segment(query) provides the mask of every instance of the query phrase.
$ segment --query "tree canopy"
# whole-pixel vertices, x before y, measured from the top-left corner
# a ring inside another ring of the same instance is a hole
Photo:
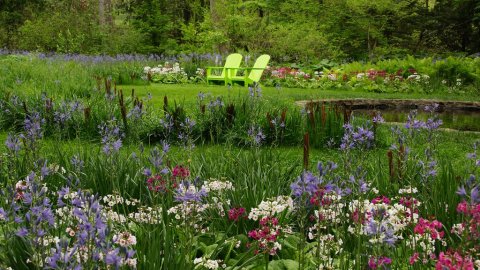
[[[255,53],[267,52],[277,59],[288,61],[313,61],[317,59],[377,59],[408,54],[456,53],[471,54],[480,52],[480,2],[473,0],[302,0],[108,0],[60,0],[6,0],[0,2],[0,42],[2,47],[13,50],[53,51],[72,53],[159,53],[174,54],[182,52],[224,52],[241,51]]]

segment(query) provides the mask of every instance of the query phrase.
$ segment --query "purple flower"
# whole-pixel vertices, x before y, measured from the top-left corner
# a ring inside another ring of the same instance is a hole
[[[84,161],[80,159],[77,155],[75,155],[71,158],[70,162],[71,164],[75,169],[77,171],[81,171],[83,169],[84,165]]]
[[[134,118],[132,119],[137,120],[141,118],[143,114],[142,107],[139,105],[135,105],[134,108],[129,111],[127,115],[127,118]]]
[[[152,174],[151,170],[149,168],[145,168],[143,172],[143,176],[144,175],[148,177],[150,177]]]
[[[461,186],[457,189],[456,194],[457,194],[461,196],[461,197],[465,197],[467,194],[466,190],[464,186]]]
[[[439,104],[438,103],[434,103],[431,105],[427,105],[424,107],[424,111],[426,112],[433,113],[437,111],[439,107]]]
[[[266,137],[260,127],[251,126],[247,132],[250,137],[252,140],[254,145],[259,146]]]
[[[0,208],[0,221],[3,220],[7,220],[8,222],[8,216],[5,210],[1,207]]]
[[[305,172],[299,177],[298,177],[296,182],[292,183],[290,187],[292,191],[293,196],[298,197],[300,197],[305,194],[308,196],[311,196],[317,191],[318,187],[321,183],[321,181],[311,173],[309,172]]]
[[[156,147],[155,147],[150,151],[150,155],[149,160],[156,170],[160,170],[163,164],[163,156],[164,152],[158,151],[160,150]]]
[[[122,141],[119,139],[118,139],[112,143],[112,147],[115,152],[118,152],[122,145]]]
[[[440,119],[435,119],[429,118],[425,124],[424,122],[424,127],[430,130],[435,130],[439,128],[443,123],[444,122]]]
[[[470,193],[472,204],[476,204],[480,203],[480,191],[478,186],[475,186],[471,191],[471,195]]]
[[[377,124],[380,123],[384,123],[385,121],[383,117],[382,117],[380,113],[379,113],[375,114],[375,115],[372,120],[372,122]]]
[[[102,137],[101,141],[103,145],[103,152],[107,155],[118,152],[122,145],[121,137],[122,139],[123,134],[120,129],[116,124],[116,119],[112,118],[110,121],[102,123],[99,127],[100,131],[99,132]]]
[[[202,198],[207,196],[207,191],[202,187],[203,188],[198,188],[194,185],[192,184],[188,181],[183,181],[185,182],[180,183],[178,187],[175,191],[175,195],[174,197],[177,202],[201,202]]]
[[[106,258],[105,256],[105,261],[107,265],[112,265],[116,267],[117,270],[121,265],[122,261],[122,257],[120,256],[119,255],[119,250],[118,248],[116,249],[111,251],[107,253]]]
[[[25,227],[21,227],[16,233],[16,235],[20,237],[24,237],[28,235],[28,231]]]
[[[162,144],[163,148],[162,149],[165,154],[169,152],[170,146],[166,141],[163,141]]]
[[[13,135],[9,134],[5,143],[6,147],[11,151],[15,153],[15,154],[19,152],[21,148],[20,142],[19,138]]]
[[[48,176],[50,174],[50,170],[47,166],[47,162],[46,160],[41,168],[41,176],[44,177]]]

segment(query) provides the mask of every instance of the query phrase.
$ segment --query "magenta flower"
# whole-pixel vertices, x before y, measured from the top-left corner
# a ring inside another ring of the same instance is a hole
[[[173,170],[172,173],[173,177],[176,178],[185,179],[190,176],[190,172],[188,168],[181,165],[176,165]]]
[[[241,207],[242,208],[231,208],[228,212],[228,216],[229,220],[236,222],[238,221],[242,218],[246,218],[247,217],[245,208]]]

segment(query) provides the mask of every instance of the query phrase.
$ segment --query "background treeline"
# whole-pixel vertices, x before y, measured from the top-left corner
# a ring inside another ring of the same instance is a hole
[[[480,52],[480,1],[475,0],[260,0],[18,0],[1,0],[0,5],[0,46],[7,49],[51,52],[97,54],[138,53],[151,53],[164,54],[217,52],[222,53],[236,51],[252,53],[267,52],[279,61],[292,62],[312,62],[321,59],[365,59],[372,60],[409,54],[419,55],[445,53],[473,54]]]

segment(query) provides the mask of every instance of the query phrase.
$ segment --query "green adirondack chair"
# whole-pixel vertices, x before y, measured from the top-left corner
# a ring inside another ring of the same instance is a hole
[[[242,59],[243,58],[241,54],[235,53],[227,56],[224,67],[206,67],[206,78],[207,84],[210,84],[210,82],[215,81],[223,81],[226,85],[230,83],[231,83],[230,78],[231,77],[236,75],[237,70],[240,66]],[[221,70],[221,74],[220,75],[216,75],[212,74],[213,69],[214,70]]]
[[[230,77],[230,81],[233,83],[238,82],[238,83],[243,82],[244,86],[247,87],[252,84],[257,83],[259,82],[263,73],[263,72],[266,68],[270,59],[269,55],[264,54],[258,57],[253,67],[241,68],[239,68],[235,69],[235,73],[231,73],[235,75],[238,70],[244,70],[244,76],[238,76],[234,75]]]

